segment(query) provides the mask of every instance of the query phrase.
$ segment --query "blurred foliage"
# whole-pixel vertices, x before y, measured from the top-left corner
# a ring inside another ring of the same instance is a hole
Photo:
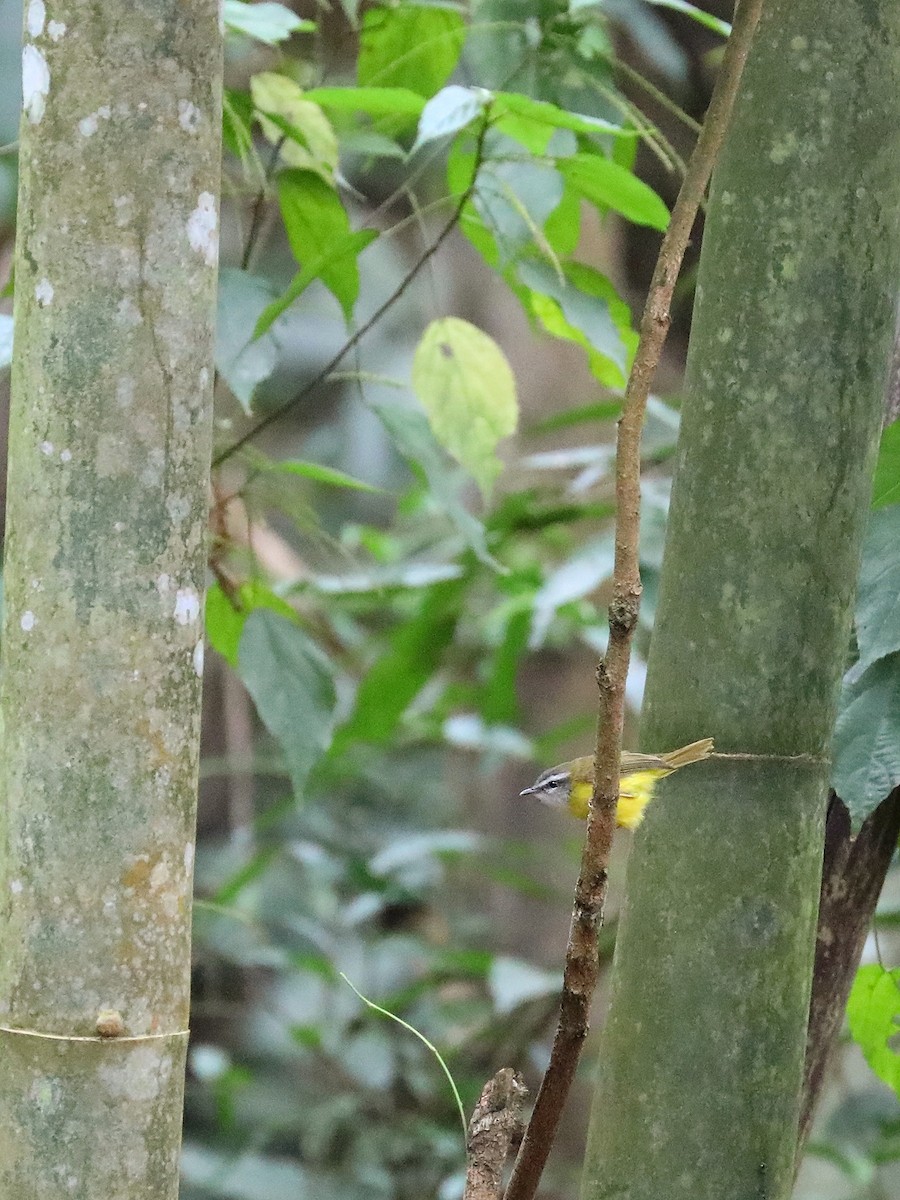
[[[204,789],[214,813],[198,846],[194,1010],[185,1124],[184,1200],[345,1200],[460,1195],[464,1149],[454,1099],[437,1061],[414,1035],[365,1008],[341,975],[438,1046],[470,1111],[486,1078],[501,1065],[524,1067],[535,1080],[546,1060],[565,946],[555,948],[552,969],[507,952],[485,896],[496,888],[515,906],[545,899],[567,912],[569,876],[549,884],[545,859],[574,869],[574,855],[476,831],[492,825],[466,797],[510,786],[498,769],[512,761],[549,763],[592,732],[593,716],[545,705],[551,728],[535,735],[534,696],[522,682],[581,646],[588,660],[606,647],[604,605],[613,563],[613,426],[636,342],[631,307],[582,249],[610,214],[658,232],[669,216],[661,198],[633,172],[642,145],[677,179],[682,160],[665,135],[620,86],[620,46],[628,42],[656,79],[677,90],[689,71],[676,23],[698,21],[710,46],[728,26],[682,0],[475,0],[457,3],[324,4],[302,19],[279,4],[226,0],[225,193],[217,348],[217,450],[207,631],[219,677],[235,671],[253,700],[258,720],[204,762]],[[884,433],[862,579],[855,665],[848,672],[836,742],[835,784],[859,824],[900,780],[899,424]],[[453,225],[480,256],[494,285],[487,306],[504,290],[535,333],[581,349],[586,370],[579,384],[562,375],[545,412],[508,443],[520,413],[509,355],[482,329],[445,311],[452,301],[420,267]],[[644,593],[629,702],[636,713],[657,595],[678,411],[652,397],[645,432],[641,557]],[[854,1134],[833,1115],[812,1149],[861,1194],[900,1153],[900,1110],[882,1091],[880,1106],[856,1105]],[[892,995],[864,976],[854,992],[854,1031],[873,1061],[894,1064]],[[279,422],[232,455],[230,447],[283,409]],[[574,1165],[561,1163],[550,1182],[572,1195]],[[0,369],[8,357],[12,322],[0,316]],[[561,824],[558,842],[577,841]]]
[[[668,216],[660,199],[632,174],[637,140],[648,128],[614,87],[610,28],[599,6],[473,4],[467,22],[449,5],[374,6],[348,16],[358,27],[355,88],[346,65],[325,76],[322,49],[302,33],[254,69],[230,75],[225,122],[227,188],[244,220],[234,255],[223,261],[218,350],[220,451],[292,397],[300,429],[240,451],[218,474],[207,635],[252,694],[261,727],[255,748],[257,812],[250,822],[201,841],[197,863],[197,957],[184,1164],[185,1197],[453,1197],[461,1191],[464,1146],[452,1094],[436,1060],[413,1034],[365,1009],[340,975],[438,1046],[470,1111],[489,1073],[511,1061],[537,1075],[543,1064],[560,982],[561,949],[553,970],[503,951],[489,913],[471,905],[489,883],[527,899],[551,898],[567,911],[567,886],[549,889],[529,848],[462,827],[460,775],[494,773],[505,761],[552,758],[571,737],[570,722],[530,739],[518,684],[523,659],[581,644],[593,655],[606,641],[602,594],[612,568],[611,428],[636,342],[629,309],[605,275],[577,257],[583,203],[661,228]],[[419,227],[425,246],[456,213],[461,230],[507,286],[535,328],[581,347],[602,398],[578,410],[562,396],[563,423],[520,433],[525,451],[514,464],[506,442],[519,420],[515,380],[505,354],[485,331],[453,315],[430,322],[395,300],[407,317],[402,333],[386,319],[331,385],[316,376],[341,346],[339,327],[325,350],[297,363],[297,348],[321,314],[352,335],[403,279],[381,246]],[[654,400],[648,424],[644,559],[648,596],[640,648],[647,649],[678,413]],[[253,530],[276,531],[293,553],[294,570],[273,571]],[[310,426],[310,404],[326,385],[337,390],[337,418]],[[366,428],[366,452],[349,454],[345,421]],[[206,768],[227,774],[240,768],[230,760]]]

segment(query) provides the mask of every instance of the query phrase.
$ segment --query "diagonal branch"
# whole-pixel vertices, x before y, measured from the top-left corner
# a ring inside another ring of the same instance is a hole
[[[533,1200],[553,1142],[589,1027],[589,1015],[598,975],[597,937],[606,898],[609,856],[614,832],[625,703],[625,686],[641,594],[638,554],[640,503],[640,441],[649,391],[669,326],[671,301],[686,246],[729,120],[748,52],[764,0],[741,0],[705,121],[693,153],[659,253],[641,323],[640,340],[628,382],[617,438],[616,487],[617,512],[613,596],[609,611],[610,634],[606,657],[597,670],[600,696],[595,764],[595,779],[579,876],[576,886],[565,967],[559,1019],[550,1059],[504,1200]]]
[[[461,194],[450,217],[430,245],[423,251],[391,294],[342,346],[323,368],[293,396],[268,414],[232,444],[213,458],[212,468],[219,467],[263,431],[278,421],[310,395],[360,342],[393,306],[459,223],[466,205],[474,195],[478,175],[483,159],[484,143],[489,123],[490,105],[485,110],[476,140],[472,177],[467,187]]]
[[[894,789],[865,822],[854,837],[849,812],[839,797],[831,792],[826,824],[825,846],[807,1041],[804,1084],[796,1159],[798,1169],[838,1033],[844,1016],[848,998],[880,893],[900,835],[900,788]]]

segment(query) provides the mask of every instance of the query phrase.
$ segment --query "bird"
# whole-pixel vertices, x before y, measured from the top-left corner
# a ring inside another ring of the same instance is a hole
[[[713,751],[713,738],[705,738],[670,752],[654,755],[623,751],[621,756],[619,792],[616,814],[616,826],[634,830],[641,822],[657,781],[681,767],[706,759]],[[594,784],[594,755],[585,755],[545,770],[531,786],[521,791],[520,796],[535,796],[543,803],[555,808],[566,808],[576,819],[586,819]]]

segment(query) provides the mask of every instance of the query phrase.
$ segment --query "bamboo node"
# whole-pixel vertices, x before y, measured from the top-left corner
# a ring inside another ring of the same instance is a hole
[[[119,1038],[125,1034],[125,1024],[121,1015],[117,1010],[103,1009],[98,1012],[96,1023],[96,1029],[99,1036],[106,1039]]]
[[[70,1043],[93,1043],[113,1041],[120,1043],[134,1043],[172,1040],[189,1037],[191,1031],[187,1029],[163,1033],[124,1036],[118,1035],[86,1035],[58,1034],[12,1026],[0,1025],[0,1034]]]

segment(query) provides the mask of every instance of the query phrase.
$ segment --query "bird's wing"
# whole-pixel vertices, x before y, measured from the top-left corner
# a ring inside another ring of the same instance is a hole
[[[658,756],[624,751],[621,757],[620,774],[624,776],[641,770],[659,770],[670,771],[672,768],[664,758]]]

